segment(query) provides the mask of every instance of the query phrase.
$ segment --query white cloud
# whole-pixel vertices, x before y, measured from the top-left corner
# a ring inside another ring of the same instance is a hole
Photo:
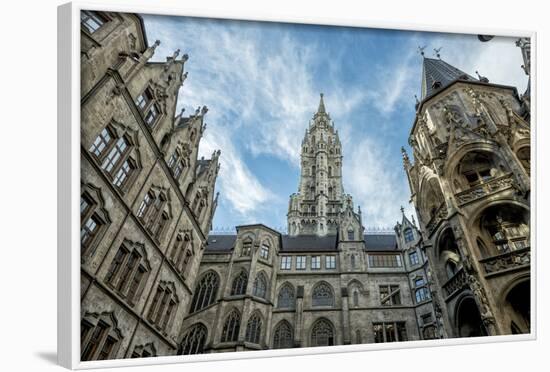
[[[363,224],[368,227],[392,227],[397,220],[401,221],[400,205],[404,207],[408,217],[413,211],[409,204],[410,194],[406,179],[402,168],[388,167],[388,159],[391,155],[388,150],[381,142],[365,137],[353,144],[353,151],[348,151],[349,155],[344,165],[344,184],[346,192],[353,194],[355,207],[360,206],[363,213]]]

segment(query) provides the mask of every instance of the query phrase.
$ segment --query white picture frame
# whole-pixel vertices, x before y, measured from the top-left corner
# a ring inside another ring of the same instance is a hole
[[[408,24],[376,23],[359,20],[324,19],[299,16],[284,18],[266,14],[261,15],[240,11],[230,14],[223,12],[198,12],[191,9],[152,5],[126,6],[81,2],[74,2],[58,7],[58,259],[58,363],[69,369],[83,369],[212,361],[304,355],[411,348],[514,341],[534,340],[537,336],[536,291],[536,264],[531,266],[531,317],[532,330],[530,334],[507,336],[491,336],[479,338],[451,339],[427,341],[412,341],[389,344],[368,344],[333,346],[329,347],[255,351],[251,353],[227,353],[180,356],[164,356],[140,359],[123,359],[87,362],[80,362],[80,263],[79,250],[73,249],[79,246],[80,213],[78,208],[80,192],[80,29],[79,12],[83,9],[105,10],[105,11],[247,20],[314,24],[440,32],[459,32],[531,38],[532,52],[532,115],[531,120],[533,169],[536,169],[536,151],[537,137],[536,108],[537,34],[532,31],[498,30],[481,28],[477,29],[460,29],[448,27]],[[537,204],[536,173],[534,171],[531,182],[533,191],[531,200],[532,260],[537,263],[537,229],[536,212]]]

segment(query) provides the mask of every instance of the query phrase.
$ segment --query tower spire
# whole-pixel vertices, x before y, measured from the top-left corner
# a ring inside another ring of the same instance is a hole
[[[317,112],[320,113],[326,113],[326,111],[323,96],[324,98],[324,94],[322,93],[320,93],[320,100],[318,110]]]

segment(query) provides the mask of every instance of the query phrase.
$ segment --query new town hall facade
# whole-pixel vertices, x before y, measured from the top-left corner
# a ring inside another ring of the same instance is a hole
[[[318,108],[307,128],[301,150],[301,173],[298,192],[290,196],[287,235],[262,224],[237,226],[235,235],[209,235],[217,203],[215,184],[219,168],[220,150],[207,159],[197,157],[199,143],[205,128],[206,106],[189,115],[176,111],[178,93],[188,75],[184,68],[188,58],[177,51],[163,62],[150,61],[160,41],[149,44],[140,15],[90,11],[81,12],[81,129],[81,360],[91,360],[400,341],[529,332],[529,137],[528,94],[520,98],[515,90],[470,77],[440,60],[424,59],[423,95],[411,135],[414,165],[404,152],[404,162],[421,228],[404,215],[392,234],[366,234],[360,210],[343,188],[341,143],[321,96]]]

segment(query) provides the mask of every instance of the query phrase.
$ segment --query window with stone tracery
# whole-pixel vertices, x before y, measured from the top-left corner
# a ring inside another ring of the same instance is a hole
[[[230,313],[227,317],[223,326],[221,338],[221,342],[236,342],[238,339],[241,317],[240,313],[235,309],[230,312]]]
[[[331,346],[335,344],[334,330],[332,324],[328,320],[324,319],[320,319],[315,322],[312,328],[311,335],[311,346]]]
[[[213,303],[216,299],[217,292],[219,287],[219,276],[213,271],[209,271],[202,276],[198,282],[193,299],[191,304],[190,313],[193,313],[206,307]]]
[[[287,283],[280,289],[278,296],[277,308],[281,308],[290,309],[294,309],[295,305],[295,295],[294,290],[291,284]]]
[[[253,288],[253,295],[259,297],[263,298],[265,299],[267,295],[267,279],[263,273],[259,273],[255,279],[254,281]]]
[[[250,318],[247,323],[245,335],[245,341],[256,344],[260,344],[260,339],[261,333],[262,323],[260,315],[256,311]]]
[[[248,277],[247,273],[243,270],[242,270],[233,281],[231,291],[231,295],[242,295],[246,294],[246,290],[248,282]]]
[[[208,333],[206,328],[203,324],[199,323],[190,327],[183,336],[182,341],[180,347],[180,353],[177,354],[185,355],[200,354],[204,353],[204,349],[206,342]]]
[[[276,349],[292,348],[294,345],[292,328],[288,322],[283,320],[276,327],[274,332],[273,341],[273,348]]]
[[[312,306],[316,307],[319,306],[334,306],[334,295],[331,287],[325,282],[321,282],[314,287],[312,294]]]

